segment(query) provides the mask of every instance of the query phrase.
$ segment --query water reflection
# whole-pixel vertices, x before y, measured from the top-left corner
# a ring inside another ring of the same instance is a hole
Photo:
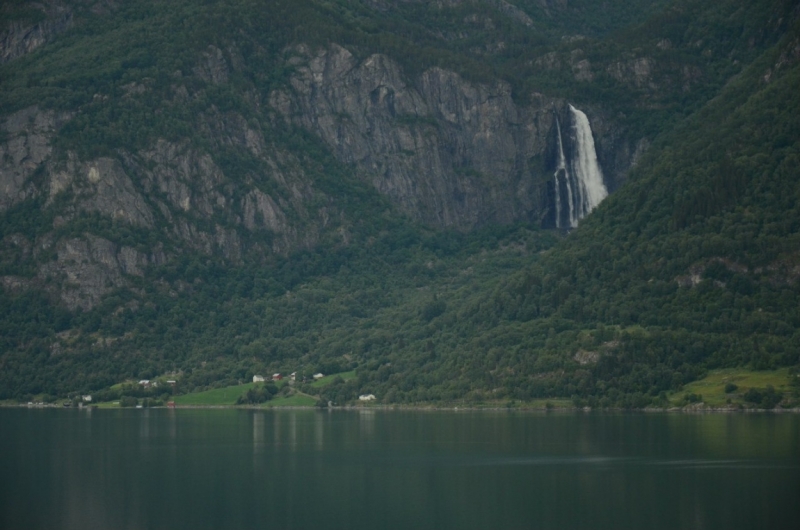
[[[319,413],[315,414],[314,419],[314,436],[315,446],[318,451],[322,451],[324,448],[324,431],[325,427],[324,422],[326,418],[330,416],[330,411],[326,417],[326,413]]]
[[[140,417],[139,426],[140,424],[139,434],[140,438],[146,439],[150,438],[150,409],[144,409],[140,411]]]
[[[282,417],[281,415],[273,414],[272,416],[273,430],[272,428],[273,434],[273,445],[280,448],[281,444],[280,433],[281,433],[280,424]]]
[[[174,441],[177,437],[177,411],[173,408],[168,408],[166,411],[167,421],[170,439]]]
[[[183,528],[190,529],[221,528],[527,528],[793,528],[800,511],[800,416],[547,415],[362,411],[142,410],[56,411],[0,410],[0,469],[5,480],[0,491],[0,528]]]
[[[372,410],[360,410],[359,415],[361,431],[362,435],[364,435],[368,438],[372,438],[375,431],[375,427],[376,411]]]
[[[253,450],[254,454],[263,451],[264,438],[265,434],[265,423],[264,414],[261,412],[253,412],[253,425],[252,429],[253,435]]]
[[[289,429],[290,435],[290,440],[289,444],[292,449],[296,449],[297,445],[297,414],[291,414],[288,416],[290,425]]]

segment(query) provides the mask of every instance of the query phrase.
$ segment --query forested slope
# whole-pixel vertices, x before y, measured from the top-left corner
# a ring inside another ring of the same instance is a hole
[[[600,397],[613,401],[617,391],[630,394],[621,401],[641,406],[712,368],[748,365],[759,370],[797,364],[800,315],[798,279],[800,272],[800,182],[798,178],[800,139],[800,100],[795,92],[800,80],[798,36],[796,27],[781,43],[726,86],[720,95],[670,134],[664,135],[635,169],[625,187],[611,197],[573,233],[534,264],[515,274],[489,297],[462,311],[465,324],[486,329],[472,357],[459,352],[456,357],[461,368],[486,374],[487,386],[503,386],[519,397],[574,395],[594,401]],[[510,337],[518,353],[484,357],[481,350]]]
[[[3,5],[0,126],[0,399],[99,391],[129,378],[178,377],[182,391],[234,384],[258,373],[356,371],[358,377],[326,387],[324,398],[343,403],[372,392],[384,403],[508,401],[560,397],[595,406],[666,405],[665,396],[714,367],[772,368],[798,365],[800,287],[798,153],[800,143],[798,6],[783,0],[700,2],[692,0],[623,2],[371,1],[55,2]],[[610,196],[573,231],[552,230],[558,120],[571,103],[587,111]]]

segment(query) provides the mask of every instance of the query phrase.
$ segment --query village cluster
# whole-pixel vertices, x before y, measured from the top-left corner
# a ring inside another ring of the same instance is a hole
[[[372,394],[359,395],[359,400],[366,402],[373,401],[377,398]],[[266,382],[266,377],[261,375],[253,375],[253,383]],[[282,373],[274,373],[271,377],[271,381],[279,381],[285,379]],[[288,376],[288,380],[292,383],[296,382],[297,372],[293,372]],[[319,381],[326,376],[322,373],[316,373],[312,376],[315,381]]]

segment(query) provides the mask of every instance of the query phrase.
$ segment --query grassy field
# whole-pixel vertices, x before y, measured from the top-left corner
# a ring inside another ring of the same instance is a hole
[[[299,393],[288,397],[277,397],[263,404],[262,407],[266,408],[283,407],[311,407],[315,405],[317,401],[315,397],[305,394]]]
[[[230,406],[235,405],[238,398],[256,385],[255,383],[246,383],[248,384],[237,385],[195,393],[175,396],[174,401],[177,406]],[[262,404],[261,406],[269,408],[287,406],[314,406],[317,400],[315,397],[300,393],[287,397],[276,397],[269,401]],[[276,385],[280,388],[286,383],[282,381]]]
[[[178,405],[209,406],[231,405],[235,405],[238,398],[255,386],[254,382],[245,384],[226,387],[201,392],[175,396],[173,401]]]
[[[773,371],[752,371],[744,369],[726,369],[712,371],[704,378],[684,386],[683,390],[670,396],[670,402],[676,405],[680,405],[685,395],[692,393],[701,395],[704,404],[714,407],[719,407],[727,405],[727,400],[731,399],[731,404],[745,404],[743,396],[749,388],[764,388],[769,385],[773,386],[778,393],[785,393],[789,391],[790,375],[787,368]],[[733,383],[738,387],[734,392],[726,393],[725,386],[729,383]]]
[[[355,370],[352,371],[339,373],[326,376],[318,380],[310,385],[315,388],[320,388],[326,386],[332,382],[337,376],[341,378],[346,381],[355,378],[356,376]]]
[[[93,404],[95,407],[103,409],[115,408],[119,408],[120,407],[118,399],[114,401],[104,402]]]
[[[528,402],[520,402],[519,408],[524,409],[542,409],[547,410],[548,408],[557,409],[570,409],[574,407],[574,405],[571,399],[559,398],[552,398],[550,399],[539,399]]]

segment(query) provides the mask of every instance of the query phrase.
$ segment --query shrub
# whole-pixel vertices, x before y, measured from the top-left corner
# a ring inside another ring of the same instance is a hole
[[[692,403],[698,403],[703,401],[703,397],[701,394],[689,393],[684,395],[684,400],[687,404]]]
[[[259,404],[271,400],[272,398],[278,391],[277,387],[271,383],[263,385],[259,385],[250,389],[244,394],[237,399],[237,404]]]
[[[119,401],[120,407],[134,407],[138,405],[138,400],[136,397],[130,396],[122,396]]]
[[[744,396],[744,398],[747,402],[752,403],[759,408],[768,409],[772,409],[782,400],[782,396],[776,392],[773,386],[769,385],[765,389],[753,388],[748,389]]]

